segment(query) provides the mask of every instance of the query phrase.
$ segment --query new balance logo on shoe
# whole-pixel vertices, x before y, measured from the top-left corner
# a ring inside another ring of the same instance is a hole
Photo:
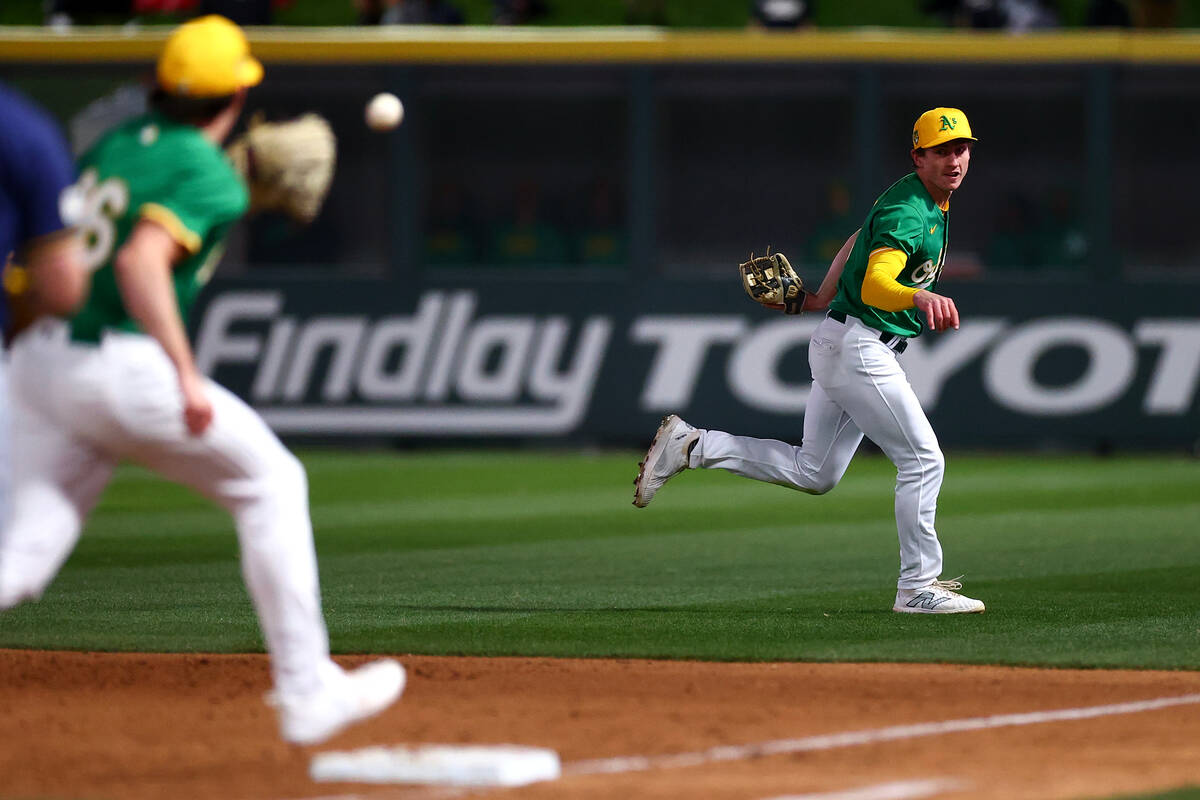
[[[961,588],[961,584],[956,579],[949,581],[934,580],[926,586],[913,589],[898,589],[892,611],[904,613],[933,614],[946,614],[979,613],[985,611],[985,605],[981,601],[958,594],[955,590]]]
[[[911,608],[920,608],[930,610],[936,609],[941,604],[951,599],[951,595],[944,595],[939,597],[930,591],[924,591],[914,597],[905,604]]]

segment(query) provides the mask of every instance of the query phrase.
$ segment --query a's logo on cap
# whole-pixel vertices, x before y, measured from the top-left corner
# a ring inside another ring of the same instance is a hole
[[[941,126],[938,132],[949,130],[953,131],[955,128],[957,123],[957,119],[952,120],[952,119],[945,115],[940,116]]]
[[[919,134],[918,130],[914,128],[912,136],[913,144],[914,147],[917,147],[919,140]]]

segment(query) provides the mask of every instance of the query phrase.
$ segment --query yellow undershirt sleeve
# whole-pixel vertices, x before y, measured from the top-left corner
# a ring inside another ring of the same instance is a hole
[[[155,203],[145,203],[140,210],[141,216],[159,224],[166,229],[175,241],[193,255],[199,251],[203,243],[199,235],[187,228],[175,213],[165,206]]]
[[[914,308],[913,298],[919,289],[902,285],[895,279],[905,267],[907,256],[901,249],[881,248],[870,254],[867,268],[861,289],[861,299],[864,304],[889,312]]]

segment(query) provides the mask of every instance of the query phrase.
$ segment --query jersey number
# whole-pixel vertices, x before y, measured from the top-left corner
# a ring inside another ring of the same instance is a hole
[[[934,283],[944,265],[945,249],[943,248],[939,253],[938,261],[935,263],[931,258],[925,262],[913,272],[911,279],[912,283],[918,288],[925,288]]]
[[[85,249],[85,264],[94,271],[109,260],[116,242],[116,221],[127,211],[129,200],[129,190],[124,181],[115,176],[99,182],[96,168],[89,168],[82,173],[77,183],[65,190],[61,202],[61,210],[65,222],[76,227],[82,235]]]

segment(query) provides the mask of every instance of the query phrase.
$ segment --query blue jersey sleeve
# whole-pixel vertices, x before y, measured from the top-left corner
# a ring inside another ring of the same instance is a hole
[[[15,217],[5,226],[12,241],[1,243],[9,250],[14,250],[39,237],[56,232],[65,227],[60,210],[60,197],[64,189],[72,183],[74,175],[73,161],[61,130],[49,115],[29,101],[5,88],[0,86],[0,116],[5,122],[0,128],[0,174],[9,212]]]

